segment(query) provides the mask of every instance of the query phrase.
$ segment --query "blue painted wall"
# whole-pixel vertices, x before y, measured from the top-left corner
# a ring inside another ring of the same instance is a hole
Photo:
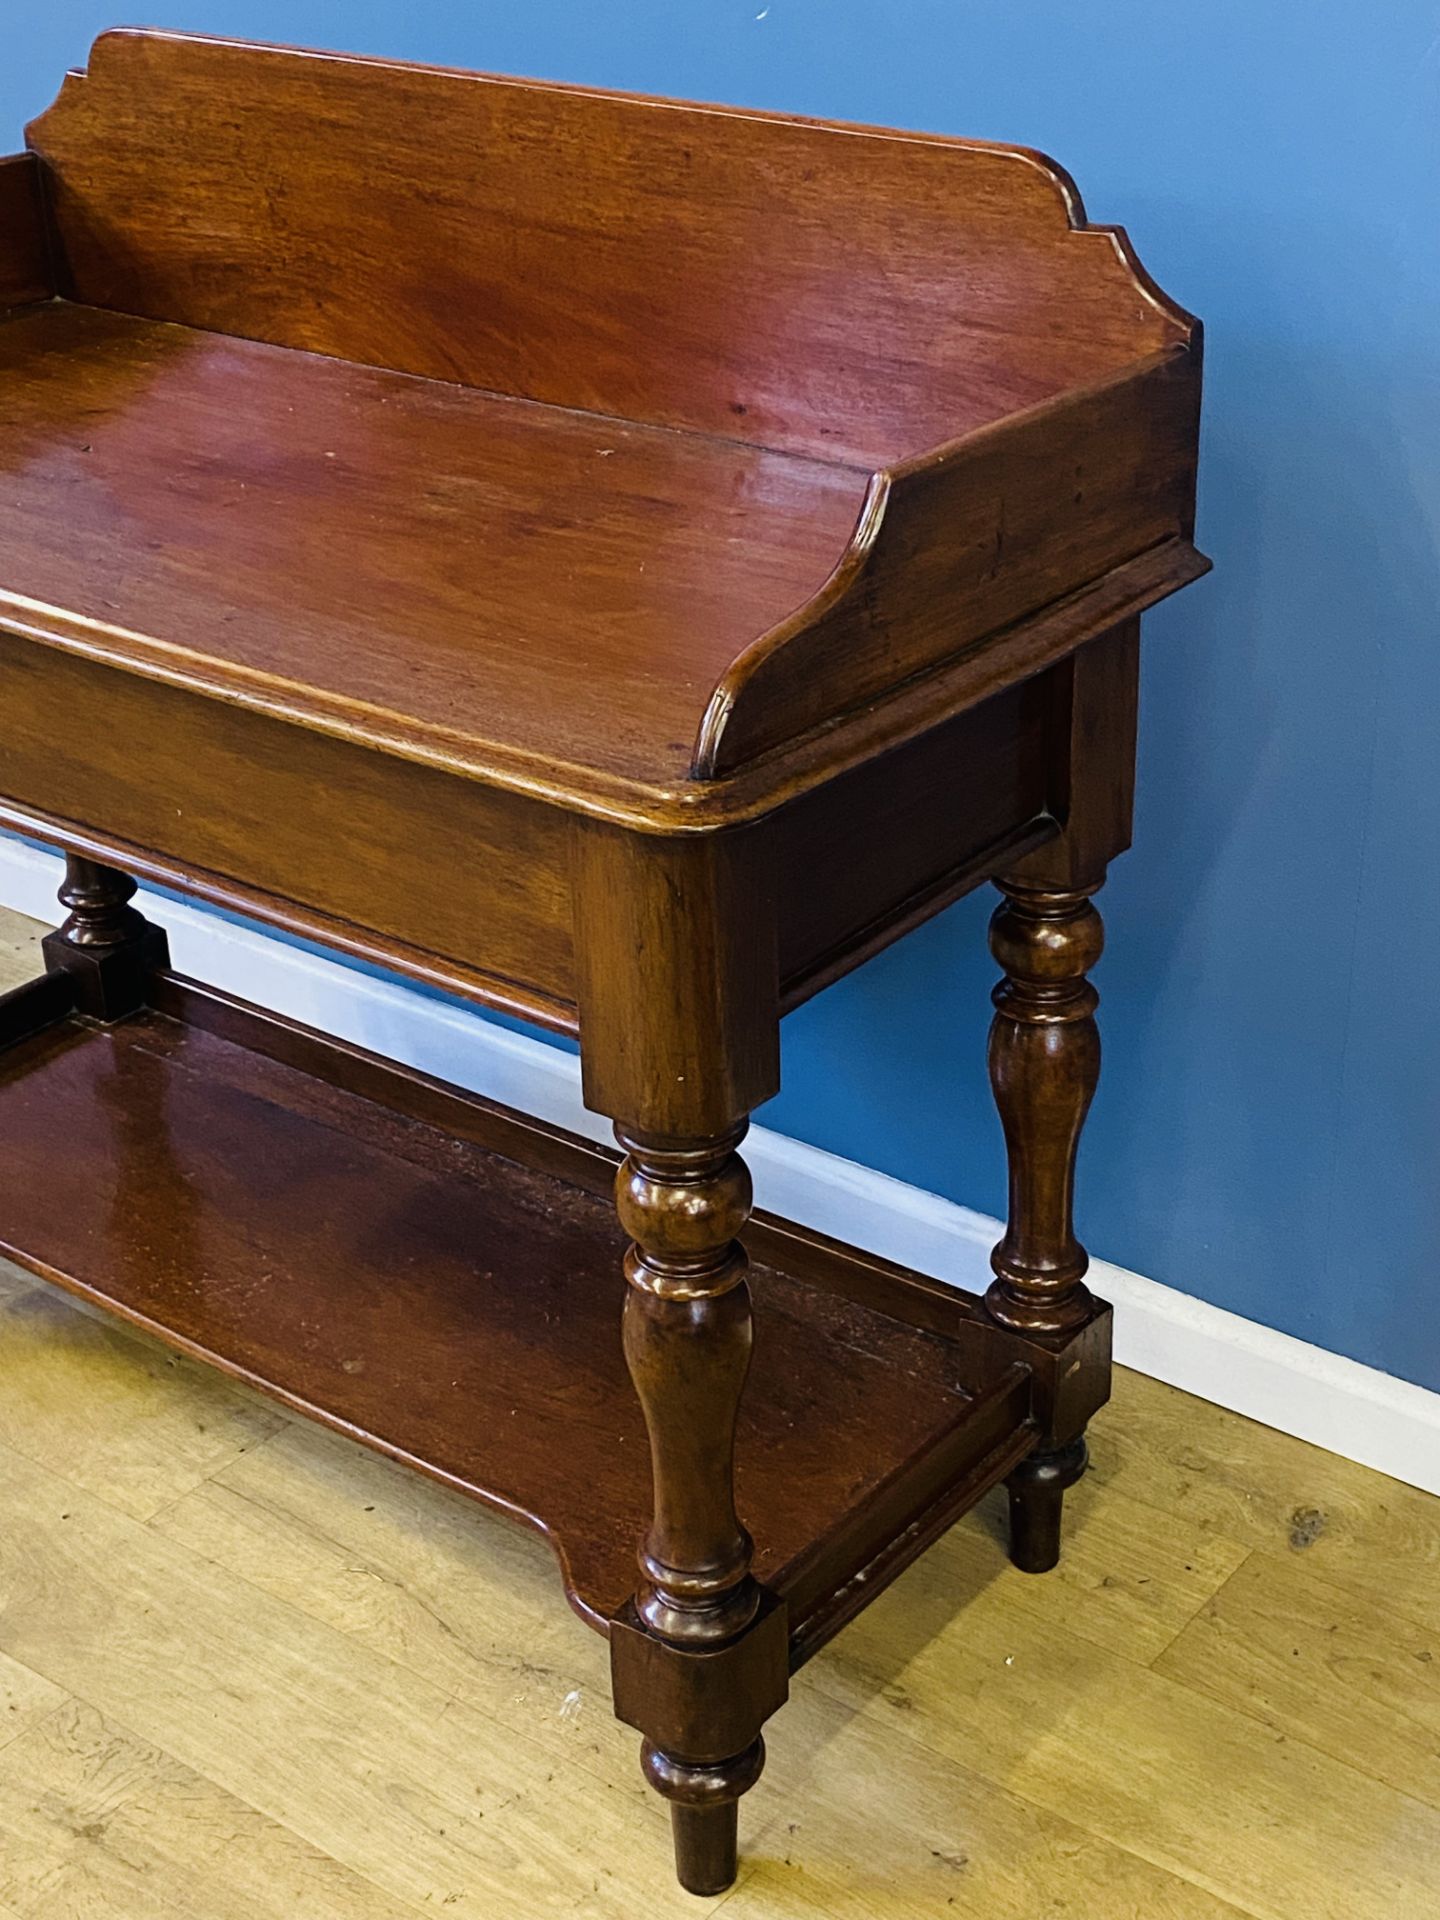
[[[1097,1253],[1302,1337],[1440,1389],[1440,777],[1440,6],[1421,0],[1213,0],[1201,10],[1133,0],[1052,5],[1029,0],[527,0],[520,6],[437,0],[167,0],[163,23],[1019,141],[1049,149],[1076,174],[1093,217],[1125,222],[1159,282],[1206,320],[1209,341],[1201,535],[1218,571],[1148,622],[1138,849],[1116,867],[1105,901],[1112,945],[1101,971],[1108,1063],[1085,1149],[1082,1230]],[[991,1212],[1003,1206],[1003,1162],[981,1068],[991,968],[984,951],[985,902],[968,900],[786,1023],[785,1092],[763,1116],[769,1124]],[[0,27],[0,151],[116,13],[116,0],[55,0]]]

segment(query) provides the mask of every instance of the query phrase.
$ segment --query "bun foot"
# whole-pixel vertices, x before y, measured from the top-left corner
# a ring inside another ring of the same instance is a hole
[[[1008,1478],[1011,1562],[1020,1570],[1031,1573],[1049,1572],[1059,1562],[1064,1492],[1082,1477],[1089,1457],[1083,1435],[1059,1450],[1029,1456]]]
[[[670,1801],[677,1876],[682,1887],[697,1895],[715,1895],[731,1887],[737,1874],[738,1799],[758,1778],[764,1763],[764,1742],[758,1739],[744,1753],[716,1766],[693,1765],[663,1754],[647,1741],[642,1750],[642,1768],[649,1782]]]

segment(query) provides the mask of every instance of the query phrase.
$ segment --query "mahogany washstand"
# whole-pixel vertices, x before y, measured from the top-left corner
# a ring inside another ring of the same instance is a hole
[[[0,1000],[0,1245],[29,1269],[546,1534],[576,1611],[610,1639],[616,1713],[642,1732],[645,1774],[671,1803],[680,1880],[705,1893],[733,1878],[737,1810],[792,1672],[994,1483],[1009,1486],[1017,1564],[1050,1567],[1089,1419],[1108,1394],[1110,1326],[1070,1223],[1075,1146],[1097,1076],[1095,891],[1130,835],[1139,613],[1206,568],[1192,543],[1200,330],[1147,279],[1119,230],[1091,227],[1064,172],[1025,150],[162,33],[108,33],[0,171],[0,795],[0,823],[67,850],[66,922],[45,941],[46,974]],[[749,1209],[746,1115],[777,1090],[780,1015],[982,881],[999,884],[991,1071],[1011,1160],[1010,1217],[983,1300]],[[163,933],[132,909],[137,874],[580,1039],[585,1101],[614,1120],[623,1158],[173,974]]]

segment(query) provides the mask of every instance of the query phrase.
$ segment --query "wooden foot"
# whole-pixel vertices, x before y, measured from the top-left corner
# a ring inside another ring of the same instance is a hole
[[[992,1084],[1006,1139],[1009,1162],[1009,1206],[1006,1233],[991,1255],[995,1279],[987,1295],[988,1311],[1000,1323],[1033,1334],[1059,1333],[1084,1324],[1094,1309],[1083,1279],[1089,1260],[1073,1229],[1073,1183],[1079,1137],[1098,1079],[1100,1048],[1094,1016],[1098,995],[1085,976],[1103,951],[1103,925],[1090,899],[1097,886],[1060,891],[1001,882],[1006,898],[991,920],[990,946],[1005,975],[995,990],[989,1059]]]
[[[677,1877],[685,1890],[702,1895],[720,1894],[733,1883],[737,1870],[738,1798],[758,1779],[764,1763],[764,1743],[758,1737],[748,1750],[728,1761],[714,1766],[691,1765],[662,1753],[647,1741],[642,1750],[642,1768],[649,1782],[670,1802]]]
[[[79,1012],[106,1023],[126,1017],[145,1004],[150,974],[169,965],[166,935],[129,904],[137,888],[134,880],[120,871],[76,854],[66,855],[66,877],[58,896],[69,912],[61,927],[41,942],[47,970],[69,975]]]
[[[1011,1562],[1020,1570],[1031,1573],[1049,1572],[1059,1561],[1064,1493],[1083,1476],[1088,1459],[1084,1436],[1053,1452],[1036,1454],[1027,1458],[1008,1478]]]

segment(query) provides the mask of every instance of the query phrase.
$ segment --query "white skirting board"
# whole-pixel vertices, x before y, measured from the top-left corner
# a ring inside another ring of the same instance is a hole
[[[1092,1263],[1090,1283],[1115,1305],[1115,1355],[1121,1363],[1428,1491],[1440,1493],[1440,1393],[1430,1392],[1212,1305],[1097,1258]],[[176,969],[275,1011],[493,1099],[608,1144],[609,1124],[581,1104],[578,1063],[572,1054],[476,1017],[464,1009],[300,948],[195,906],[142,894],[136,902],[168,930]],[[745,1146],[760,1206],[958,1286],[982,1292],[989,1279],[988,1254],[1000,1231],[998,1221],[855,1163],[757,1126]],[[0,905],[54,924],[61,857],[0,835]]]

